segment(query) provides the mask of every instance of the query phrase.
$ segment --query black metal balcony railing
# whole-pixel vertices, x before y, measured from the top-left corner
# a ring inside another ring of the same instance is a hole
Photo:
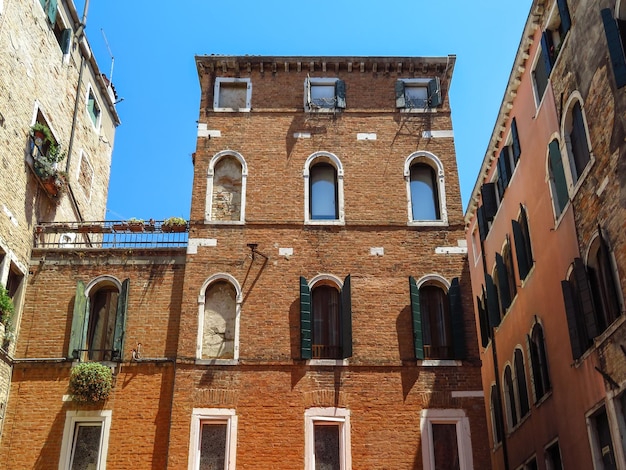
[[[156,248],[187,247],[189,224],[176,226],[166,225],[161,221],[152,221],[136,223],[125,221],[66,222],[41,223],[35,227],[34,242],[34,248],[95,248],[99,249],[114,248]]]

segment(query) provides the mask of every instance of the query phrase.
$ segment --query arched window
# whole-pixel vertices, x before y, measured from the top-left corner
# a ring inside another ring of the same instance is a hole
[[[241,290],[237,281],[231,276],[227,274],[217,274],[210,277],[203,285],[199,299],[199,333],[196,358],[200,360],[237,360],[239,353],[238,341],[239,335],[239,323],[241,299]]]
[[[547,358],[545,347],[544,335],[542,326],[537,322],[533,327],[531,333],[528,337],[530,355],[531,373],[535,402],[536,404],[551,388],[548,371]]]
[[[567,112],[564,119],[563,130],[570,170],[570,174],[572,181],[572,186],[576,185],[583,172],[591,160],[590,145],[588,140],[586,128],[586,121],[580,100],[576,97],[570,99],[570,103],[567,108]]]
[[[498,393],[496,385],[492,383],[490,394],[490,410],[492,429],[493,443],[495,445],[499,444],[502,440],[503,431],[502,426],[502,412]]]
[[[409,224],[426,225],[447,223],[447,214],[445,202],[445,187],[443,167],[440,160],[434,155],[428,152],[416,152],[408,157],[405,162],[404,173],[407,188],[408,210],[408,216]]]
[[[563,211],[569,199],[565,174],[559,142],[555,139],[550,142],[548,149],[548,175],[552,199],[555,218],[559,217]]]
[[[303,174],[305,181],[305,223],[318,224],[335,224],[344,222],[343,204],[343,169],[339,160],[335,155],[327,152],[318,152],[310,156],[305,163]]]
[[[118,361],[123,359],[123,352],[128,294],[129,278],[122,283],[112,276],[102,276],[91,282],[87,287],[82,281],[78,281],[76,293],[68,353],[68,357],[73,359],[99,361]]]
[[[345,277],[343,284],[335,276],[325,275],[319,275],[309,283],[304,277],[300,277],[301,329],[301,354],[303,359],[342,359],[351,357],[352,351],[351,305],[350,292],[350,276]]]
[[[413,277],[409,278],[414,335],[415,354],[417,359],[463,359],[465,355],[465,344],[463,312],[460,297],[460,288],[458,278],[454,278],[449,286],[446,280],[437,276],[426,276],[417,283]]]
[[[516,348],[514,354],[514,364],[516,388],[519,405],[519,411],[520,419],[524,417],[529,411],[529,405],[528,394],[525,371],[523,354],[521,348]]]
[[[221,151],[210,160],[208,174],[205,218],[205,222],[244,223],[245,218],[245,196],[247,173],[247,166],[244,159],[239,153],[232,151]]]
[[[618,285],[613,267],[611,254],[607,243],[600,230],[598,235],[593,241],[590,247],[587,259],[587,270],[596,313],[596,320],[598,328],[598,333],[602,332],[620,316],[621,312],[621,303],[618,294]]]
[[[513,382],[512,371],[510,365],[507,364],[504,370],[503,379],[504,397],[506,408],[508,428],[511,430],[517,425],[518,421],[517,408],[516,403],[515,388]]]

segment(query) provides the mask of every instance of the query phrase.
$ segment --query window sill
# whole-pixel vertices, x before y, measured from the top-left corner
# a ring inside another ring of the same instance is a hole
[[[509,437],[513,435],[529,418],[531,414],[529,409],[529,412],[526,413],[526,415],[522,417],[514,427],[507,432],[507,437]]]
[[[349,359],[311,359],[307,360],[306,364],[310,366],[349,366]]]
[[[570,196],[570,200],[573,200],[579,191],[585,179],[586,179],[595,163],[596,159],[592,151],[590,149],[590,159],[577,181],[573,186],[569,192]]]
[[[207,225],[245,225],[245,221],[225,221],[211,220],[207,220],[205,219],[204,223]]]
[[[462,366],[462,361],[458,360],[448,360],[428,359],[423,360],[417,360],[417,366],[426,367],[457,367]]]
[[[312,109],[312,108],[305,107],[304,110],[305,113],[316,114],[320,114],[335,113],[340,112],[344,109],[342,108],[333,107],[331,108],[316,108]]]
[[[239,113],[237,112],[244,113],[249,113],[251,110],[251,108],[215,108],[214,106],[213,111],[216,112],[224,112]]]
[[[520,288],[523,289],[531,277],[534,272],[536,264],[533,260],[533,263],[525,278],[522,281],[521,279],[521,284]]]
[[[554,231],[556,231],[559,227],[561,223],[561,222],[564,218],[564,214],[566,213],[569,208],[571,204],[571,200],[569,198],[569,194],[568,196],[568,200],[562,210],[558,217],[555,218],[555,224]],[[554,211],[554,204],[553,206],[553,213]]]
[[[406,224],[409,226],[435,226],[445,227],[449,226],[447,220],[422,220],[420,221],[410,221]]]
[[[552,396],[552,389],[546,391],[542,397],[533,405],[537,408],[538,408]]]
[[[196,365],[220,365],[235,366],[239,364],[239,363],[238,359],[196,359],[195,362]]]
[[[429,113],[436,113],[438,109],[434,108],[399,108],[400,112],[400,113],[407,114]]]
[[[307,225],[332,226],[340,226],[345,225],[345,221],[340,219],[338,220],[305,220],[304,224]]]

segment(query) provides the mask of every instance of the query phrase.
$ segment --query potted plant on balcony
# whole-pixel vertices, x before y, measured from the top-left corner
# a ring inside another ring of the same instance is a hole
[[[187,222],[184,218],[178,217],[170,217],[165,219],[161,225],[162,232],[185,232],[187,229]]]
[[[69,389],[74,401],[89,402],[99,402],[107,399],[113,387],[113,378],[111,368],[103,364],[96,362],[85,362],[79,364],[72,368],[70,376]]]
[[[55,141],[49,128],[44,124],[37,122],[31,128],[31,155],[33,159],[33,170],[44,188],[49,195],[54,198],[59,197],[67,186],[67,174],[63,171],[58,170],[59,163],[65,159],[66,153],[62,151],[60,145]]]
[[[144,230],[144,219],[131,218],[127,221],[129,229],[132,232],[143,232]]]
[[[13,324],[12,324],[14,312],[14,307],[13,302],[8,292],[4,287],[0,286],[0,336],[0,340],[4,343],[8,342],[11,338],[13,333]]]

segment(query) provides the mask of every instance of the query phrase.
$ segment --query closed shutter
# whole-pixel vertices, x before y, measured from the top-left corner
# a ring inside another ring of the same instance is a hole
[[[348,358],[352,356],[352,323],[351,300],[351,279],[349,274],[344,280],[343,287],[341,291],[341,327],[342,349],[342,358]]]
[[[47,14],[49,21],[52,25],[54,25],[56,21],[57,11],[57,0],[49,0],[47,8]]]
[[[117,307],[115,329],[113,342],[112,361],[123,361],[124,351],[124,343],[127,313],[128,297],[130,279],[125,279],[122,284],[120,295],[118,297],[118,303]]]
[[[528,255],[526,251],[526,246],[525,239],[521,224],[517,220],[512,220],[512,225],[515,248],[519,274],[521,280],[524,280],[528,274],[531,263],[529,262]]]
[[[428,90],[428,104],[430,108],[434,108],[440,106],[442,103],[442,99],[440,86],[440,82],[439,78],[434,78],[428,82],[427,88]]]
[[[300,277],[300,321],[301,343],[300,347],[302,359],[312,359],[312,323],[311,300],[310,289],[307,281],[304,277]]]
[[[581,258],[575,258],[574,263],[574,274],[578,291],[578,294],[587,332],[587,340],[591,340],[598,334],[597,329],[593,299],[584,263]],[[585,344],[589,343],[585,340]]]
[[[546,79],[548,78],[551,72],[553,64],[552,56],[550,51],[552,47],[552,40],[548,32],[543,32],[541,40],[542,52],[541,50],[542,60],[543,60],[546,74]]]
[[[406,108],[405,89],[405,83],[401,80],[397,80],[395,83],[395,90],[396,108]]]
[[[86,326],[88,306],[88,300],[85,295],[85,286],[82,281],[78,281],[76,290],[71,329],[67,358],[70,359],[79,359],[81,354],[80,350],[84,348],[85,336],[83,333]]]
[[[63,30],[62,34],[61,43],[61,47],[63,54],[67,54],[70,52],[71,36],[72,30],[69,28],[67,28]]]
[[[573,358],[576,360],[582,355],[583,349],[581,345],[580,331],[578,327],[575,302],[574,296],[571,285],[568,280],[562,280],[561,284],[563,295],[567,321]]]
[[[573,154],[576,168],[577,178],[580,177],[584,170],[590,160],[590,154],[582,111],[580,102],[577,102],[572,109],[572,131],[570,136]]]
[[[346,86],[344,80],[337,80],[335,83],[335,88],[336,108],[345,109],[346,107]]]
[[[477,210],[478,225],[480,238],[481,242],[485,240],[488,233],[488,227],[486,218],[484,212],[484,206],[480,206]]]
[[[460,288],[459,279],[455,277],[452,280],[448,293],[448,297],[450,308],[452,331],[454,358],[460,360],[465,358],[466,354],[465,333],[462,303]]]
[[[486,291],[487,307],[489,319],[489,324],[490,328],[494,328],[499,326],[500,320],[500,312],[498,304],[498,297],[493,280],[492,276],[487,273],[485,277]]]
[[[571,26],[571,19],[568,6],[566,0],[557,0],[557,4],[561,21],[560,32],[563,38],[569,30]]]
[[[411,275],[409,278],[410,289],[411,311],[412,312],[413,328],[414,350],[416,359],[420,360],[424,360],[424,350],[422,330],[422,322],[420,306],[420,299],[419,290],[415,280]]]
[[[482,204],[484,208],[484,214],[487,221],[491,221],[494,217],[497,212],[498,206],[495,190],[495,183],[486,183],[481,186]]]
[[[614,18],[610,9],[607,8],[600,11],[604,25],[605,34],[607,39],[607,43],[612,66],[617,88],[621,88],[626,85],[626,63],[624,45],[620,36],[620,30],[618,22]]]
[[[505,190],[508,186],[511,173],[509,157],[508,153],[510,148],[506,145],[501,151],[498,160],[497,164],[498,168],[498,175],[502,185],[501,194],[503,194]]]
[[[516,121],[514,117],[511,124],[512,141],[512,145],[514,162],[516,166],[521,154],[521,147]]]
[[[497,252],[495,256],[496,260],[496,268],[498,275],[498,285],[499,289],[500,301],[502,308],[503,313],[510,305],[511,300],[509,284],[507,272],[503,257]]]
[[[481,334],[481,344],[483,348],[487,347],[489,340],[489,331],[488,318],[486,314],[486,308],[482,301],[480,297],[476,297],[476,302],[478,313],[480,330]]]
[[[563,210],[569,198],[561,153],[560,151],[558,142],[554,139],[549,145],[549,157],[552,176],[556,193],[552,196],[557,198],[557,206],[559,210],[559,215]]]

